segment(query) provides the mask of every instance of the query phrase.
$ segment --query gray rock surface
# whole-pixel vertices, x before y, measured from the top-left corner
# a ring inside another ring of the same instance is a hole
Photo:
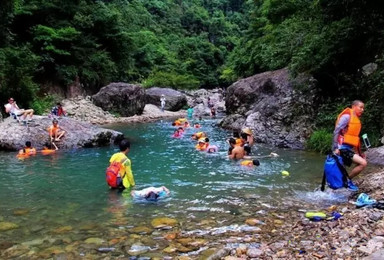
[[[369,163],[374,164],[380,165],[384,165],[384,146],[382,146],[375,148],[371,148],[366,151],[366,156]]]
[[[148,104],[152,104],[160,107],[160,101],[161,95],[164,95],[166,100],[165,105],[165,110],[173,111],[177,111],[181,109],[185,106],[187,105],[187,100],[185,94],[182,93],[176,90],[168,88],[162,88],[154,87],[146,90],[146,103]]]
[[[188,106],[194,107],[194,116],[210,116],[210,109],[208,106],[208,99],[209,97],[217,113],[225,113],[226,110],[224,97],[222,89],[213,89],[209,90],[203,89],[188,91],[184,91],[187,97]]]
[[[259,74],[237,81],[227,89],[225,101],[228,117],[224,118],[220,124],[226,128],[237,130],[246,126],[251,128],[254,132],[256,141],[271,144],[275,146],[299,149],[303,149],[306,140],[312,132],[313,124],[313,118],[315,115],[315,100],[316,94],[313,86],[314,82],[311,78],[302,76],[294,81],[290,79],[290,76],[287,69],[267,72]]]
[[[45,143],[50,141],[48,132],[48,128],[52,125],[52,119],[45,116],[34,116],[34,121],[26,125],[20,124],[12,118],[8,117],[0,124],[0,150],[8,150],[13,151],[18,150],[24,147],[26,141],[31,141],[33,146],[39,150],[42,148]],[[105,129],[98,127],[86,122],[82,122],[68,117],[58,118],[59,122],[59,126],[66,130],[66,133],[62,140],[56,143],[57,147],[66,149],[71,148],[102,146],[108,145],[119,140],[124,136],[121,133],[113,130]]]
[[[101,108],[106,111],[113,113],[117,113],[121,116],[129,116],[138,115],[142,114],[145,104],[145,91],[140,85],[136,85],[124,83],[112,83],[100,89],[98,93],[92,96],[93,103]]]
[[[134,122],[141,123],[148,122],[160,119],[169,118],[185,117],[187,111],[183,110],[176,112],[167,111],[162,112],[159,107],[151,104],[146,104],[143,111],[142,115],[136,115],[129,117],[118,117],[106,111],[95,105],[91,102],[89,98],[84,99],[80,97],[75,97],[77,98],[66,99],[62,101],[63,106],[68,116],[73,118],[77,120],[84,121],[99,125],[104,124],[125,123],[129,123]]]

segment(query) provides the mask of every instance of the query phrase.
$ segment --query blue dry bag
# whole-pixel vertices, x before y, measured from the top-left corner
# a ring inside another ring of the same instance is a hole
[[[346,170],[343,165],[343,161],[341,156],[340,155],[330,154],[329,156],[328,154],[324,165],[324,170],[323,181],[322,185],[321,190],[324,191],[325,181],[327,182],[328,186],[332,189],[338,189],[344,187],[348,187],[348,174]]]

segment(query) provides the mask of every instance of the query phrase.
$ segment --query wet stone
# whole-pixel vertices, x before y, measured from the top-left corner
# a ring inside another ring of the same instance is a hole
[[[248,225],[254,226],[257,225],[264,225],[265,223],[259,220],[254,218],[249,218],[251,219],[248,219],[244,222]]]
[[[1,243],[0,241],[0,249],[1,251],[11,247],[15,244],[14,243],[6,241],[2,241]]]
[[[127,253],[132,256],[137,256],[144,253],[148,252],[151,249],[147,246],[146,246],[139,244],[133,244],[130,249],[129,249]]]
[[[16,209],[13,211],[13,215],[16,216],[22,216],[26,215],[31,211],[28,209]]]
[[[68,233],[66,232],[72,231],[73,228],[70,226],[61,226],[63,227],[59,227],[51,231],[54,233],[57,234]]]
[[[144,226],[138,226],[140,227],[136,227],[129,230],[133,233],[142,234],[148,234],[152,233],[153,230],[151,228]]]
[[[99,238],[89,238],[84,241],[86,244],[93,244],[100,245],[104,243],[105,241],[103,239]]]
[[[261,257],[259,256],[263,255],[263,251],[259,249],[255,248],[249,248],[246,253],[248,257],[254,258]]]
[[[19,228],[20,227],[16,224],[11,222],[0,222],[0,231],[5,231]]]
[[[175,226],[178,223],[176,219],[168,218],[156,218],[151,221],[151,225],[155,228],[160,228],[169,227],[167,226],[171,227]]]

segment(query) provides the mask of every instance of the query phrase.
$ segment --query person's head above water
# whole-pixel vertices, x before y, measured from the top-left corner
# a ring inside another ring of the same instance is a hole
[[[149,201],[157,201],[159,197],[159,196],[160,195],[155,192],[152,191],[150,192],[147,194],[146,194],[144,198]]]
[[[247,155],[251,154],[251,147],[248,145],[244,145],[244,147],[243,147],[246,154]]]
[[[209,147],[208,145],[207,152],[208,153],[213,153],[218,152],[218,147],[215,145],[210,145]]]
[[[130,142],[126,139],[124,139],[120,141],[119,147],[120,151],[127,151],[125,150],[130,149]]]
[[[260,164],[259,160],[256,159],[252,161],[253,165],[257,166],[261,165]]]
[[[234,138],[230,138],[228,142],[229,142],[230,145],[235,145],[236,144],[236,140]]]
[[[30,141],[26,141],[25,145],[27,148],[31,148],[31,146],[32,146]]]

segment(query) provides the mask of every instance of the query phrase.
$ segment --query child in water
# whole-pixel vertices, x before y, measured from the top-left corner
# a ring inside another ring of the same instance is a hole
[[[142,198],[148,201],[157,201],[158,199],[167,195],[170,193],[169,189],[168,189],[164,186],[162,186],[158,188],[152,186],[141,190],[134,191],[136,190],[131,191],[131,196],[135,198]]]
[[[253,167],[254,166],[259,166],[260,164],[259,160],[255,160],[257,159],[253,160],[244,160],[240,162],[241,166]]]

